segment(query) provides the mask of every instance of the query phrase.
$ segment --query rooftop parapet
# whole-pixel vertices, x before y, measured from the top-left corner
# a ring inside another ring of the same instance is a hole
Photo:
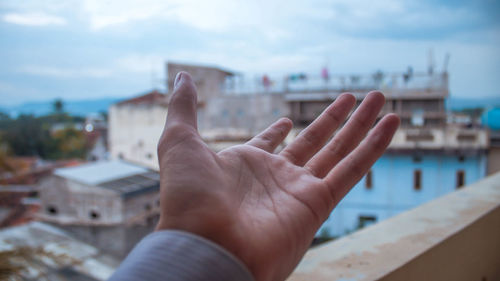
[[[480,150],[486,150],[489,146],[489,140],[488,133],[486,130],[479,128],[465,128],[457,126],[448,126],[441,128],[402,128],[398,129],[388,149],[419,150],[417,149],[430,150],[448,150],[452,151],[459,150],[463,151],[470,149],[475,151]]]
[[[415,281],[420,280],[452,280],[456,281],[481,280],[499,280],[500,276],[500,172],[479,182],[389,219],[334,241],[310,250],[288,280],[292,281],[313,280],[317,281],[330,280],[382,280],[386,281],[399,280]]]
[[[341,75],[329,76],[327,79],[318,75],[309,75],[303,74],[278,78],[274,78],[256,77],[252,79],[248,79],[242,76],[231,76],[226,79],[225,83],[222,87],[223,92],[227,94],[261,94],[265,93],[278,94],[288,94],[290,100],[301,98],[300,94],[329,94],[333,97],[320,95],[313,97],[317,99],[333,98],[340,93],[347,92],[365,94],[369,91],[376,89],[381,90],[389,97],[402,97],[437,96],[447,97],[448,93],[448,73],[429,74],[425,73],[392,73],[386,74],[378,72],[370,75]]]

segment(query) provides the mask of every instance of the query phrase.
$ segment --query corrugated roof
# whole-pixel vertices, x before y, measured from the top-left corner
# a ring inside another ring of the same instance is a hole
[[[151,172],[118,179],[100,184],[99,186],[105,188],[111,189],[121,194],[122,198],[127,198],[132,197],[139,194],[150,192],[156,192],[159,190],[160,182],[160,175],[156,172]]]
[[[0,251],[8,254],[6,262],[12,266],[19,266],[22,268],[19,274],[22,280],[107,280],[118,265],[118,261],[102,253],[94,247],[73,238],[69,236],[63,231],[58,228],[39,222],[32,222],[22,226],[7,228],[0,232]]]
[[[61,177],[90,185],[99,185],[102,183],[113,181],[119,179],[151,172],[148,169],[128,163],[120,161],[103,161],[101,162],[95,162],[78,166],[77,167],[63,168],[55,170],[54,174]]]

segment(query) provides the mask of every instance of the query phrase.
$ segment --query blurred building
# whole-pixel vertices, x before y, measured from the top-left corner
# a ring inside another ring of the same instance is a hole
[[[35,215],[38,211],[40,206],[39,201],[37,197],[38,193],[38,188],[34,185],[0,185],[0,228],[2,228],[24,224],[34,219]]]
[[[447,73],[406,73],[377,76],[333,77],[323,85],[318,81],[309,81],[304,85],[292,85],[284,95],[291,108],[290,116],[295,124],[307,125],[339,95],[343,92],[351,92],[356,96],[358,105],[369,90],[380,89],[386,97],[386,103],[379,117],[391,112],[397,113],[401,119],[401,126],[396,133],[387,151],[375,164],[367,174],[339,204],[319,231],[320,234],[338,236],[387,218],[477,181],[486,175],[487,153],[489,142],[487,130],[467,124],[447,122],[448,115],[445,109],[445,101],[449,94]]]
[[[38,197],[38,183],[45,177],[51,175],[54,170],[58,168],[73,166],[81,163],[77,160],[65,160],[51,161],[43,160],[37,157],[0,157],[0,228],[20,225],[33,220],[40,207],[40,203]]]
[[[488,172],[487,170],[488,175],[491,175],[500,171],[500,130],[496,130],[494,131],[490,131],[490,145],[488,153]]]
[[[110,155],[112,159],[122,159],[148,167],[158,169],[156,147],[165,123],[167,111],[167,100],[166,95],[155,90],[149,93],[130,99],[122,101],[111,106],[109,110],[109,127],[108,136]]]
[[[37,184],[40,180],[49,175],[57,168],[74,166],[80,164],[81,160],[57,160],[53,161],[49,160],[44,160],[38,157],[13,156],[15,157],[7,157],[0,159],[0,185],[32,185]]]
[[[212,149],[218,151],[228,146],[245,142],[281,116],[289,116],[296,126],[285,141],[284,146],[289,142],[343,92],[350,92],[356,96],[358,105],[370,90],[379,89],[385,94],[387,101],[379,117],[393,111],[401,117],[401,127],[397,132],[386,153],[338,206],[319,232],[331,236],[337,236],[394,215],[481,179],[486,175],[487,152],[489,140],[487,131],[466,122],[450,123],[451,118],[445,109],[445,102],[449,94],[448,85],[448,73],[427,72],[423,73],[414,72],[410,67],[407,72],[386,74],[379,71],[371,75],[325,75],[309,76],[303,73],[293,74],[278,80],[266,76],[246,79],[243,75],[211,67],[203,67],[168,63],[168,93],[173,91],[173,81],[177,72],[182,70],[190,72],[199,91],[198,108],[199,133]],[[162,130],[168,108],[168,96],[151,93],[113,105],[110,111],[110,142],[112,157],[125,159],[157,169],[156,145]]]
[[[39,187],[41,208],[38,214],[38,219],[60,227],[77,238],[98,248],[106,253],[119,257],[124,257],[141,238],[153,230],[158,220],[159,198],[159,177],[158,173],[142,167],[119,161],[106,161],[81,165],[76,167],[57,169],[53,175],[43,180]]]
[[[194,66],[168,63],[168,87],[170,94],[173,90],[173,84],[176,74],[181,70],[190,72],[198,89],[198,127],[201,135],[214,150],[218,151],[232,145],[241,143],[246,141],[280,117],[289,115],[288,107],[283,95],[270,95],[266,93],[248,93],[235,95],[223,93],[224,86],[237,82],[237,74],[232,72],[212,67]],[[157,144],[165,124],[168,108],[168,95],[155,90],[137,97],[119,102],[111,106],[109,112],[109,146],[112,159],[122,159],[158,170],[157,151]]]
[[[490,145],[488,153],[488,175],[490,175],[500,171],[500,108],[493,108],[484,112],[482,116],[482,124],[490,130]]]
[[[108,149],[108,130],[107,121],[103,115],[93,113],[95,114],[89,114],[85,119],[84,127],[84,131],[87,141],[88,149],[87,156],[87,160],[92,161],[97,161],[108,160],[109,156]]]

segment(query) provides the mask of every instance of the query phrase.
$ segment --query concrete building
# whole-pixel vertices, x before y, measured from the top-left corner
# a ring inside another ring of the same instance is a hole
[[[496,173],[500,171],[500,131],[496,130],[498,131],[490,131],[490,145],[488,153],[488,165],[487,163],[488,169],[488,175],[490,175]]]
[[[108,149],[108,139],[107,141],[108,133],[108,126],[104,116],[100,114],[89,114],[86,118],[84,125],[84,133],[86,137],[88,145],[90,149],[87,153],[87,160],[92,161],[99,161],[108,160],[109,156]]]
[[[401,126],[396,133],[387,151],[375,164],[369,172],[340,203],[317,234],[328,236],[339,236],[365,226],[388,218],[481,179],[486,175],[487,153],[489,140],[486,129],[471,127],[461,124],[451,124],[447,122],[447,113],[445,109],[445,101],[448,96],[448,73],[431,74],[425,73],[410,74],[404,73],[387,75],[377,81],[373,76],[357,76],[356,82],[347,82],[349,77],[335,77],[326,85],[317,84],[312,86],[296,88],[285,93],[285,98],[291,105],[291,117],[295,124],[306,126],[342,92],[352,92],[360,104],[366,93],[373,89],[380,89],[386,97],[386,103],[379,117],[391,112],[397,113],[401,118]]]
[[[350,92],[356,96],[358,105],[369,91],[379,88],[385,95],[387,101],[379,117],[391,112],[397,113],[401,118],[401,127],[397,132],[386,153],[374,166],[364,179],[360,181],[335,210],[317,234],[329,236],[338,236],[389,217],[483,178],[486,174],[489,139],[486,130],[461,124],[449,124],[445,104],[448,94],[448,72],[414,73],[410,68],[407,72],[386,74],[380,72],[370,75],[309,76],[303,73],[276,79],[271,78],[246,80],[242,75],[218,69],[175,64],[168,64],[168,85],[171,92],[175,75],[180,70],[191,72],[199,91],[198,117],[200,134],[209,145],[217,151],[234,144],[245,142],[281,116],[289,116],[296,126],[284,143],[288,143],[343,92]],[[134,138],[138,136],[151,139],[148,150],[154,157],[149,167],[157,168],[156,159],[156,144],[162,129],[168,104],[163,104],[161,123],[154,126],[142,120],[156,110],[125,101],[122,104],[133,104],[133,110],[123,106],[123,115],[110,115],[111,127],[111,141],[114,129],[123,135],[130,133],[129,138],[124,138],[123,151],[130,151],[134,144]],[[129,155],[123,158],[139,163],[144,160]],[[120,155],[111,142],[113,155]],[[119,104],[112,107],[112,112],[119,108]],[[140,130],[141,134],[131,133]]]
[[[167,96],[157,91],[153,91],[131,99],[122,101],[111,106],[108,115],[109,122],[108,137],[110,155],[112,159],[121,159],[155,169],[158,169],[157,152],[157,143],[164,127],[167,114]]]
[[[500,171],[500,108],[492,108],[483,113],[482,120],[482,124],[490,130],[490,145],[488,153],[488,175],[490,175]]]
[[[84,242],[91,244],[105,252],[117,257],[124,257],[141,238],[154,229],[158,218],[159,208],[159,175],[155,172],[142,167],[118,161],[109,161],[105,162],[96,162],[75,167],[58,169],[40,184],[40,196],[41,210],[37,218],[57,226],[65,230]]]
[[[449,115],[445,109],[445,102],[449,94],[448,85],[448,73],[415,73],[411,70],[405,73],[384,74],[380,72],[370,75],[331,76],[326,78],[318,76],[294,75],[302,79],[290,79],[293,75],[282,79],[275,79],[272,88],[267,89],[268,95],[282,95],[289,109],[289,115],[296,127],[292,137],[308,125],[330,104],[343,92],[350,92],[356,97],[358,106],[369,91],[379,88],[386,97],[386,102],[379,118],[390,112],[397,113],[401,119],[401,125],[387,151],[375,164],[370,171],[341,202],[320,229],[317,235],[332,236],[339,236],[365,226],[385,219],[481,179],[486,175],[487,151],[489,144],[488,132],[484,129],[460,124],[452,124],[447,121]],[[247,81],[225,89],[225,94],[240,95],[259,88],[250,84],[261,81]]]
[[[188,71],[192,76],[198,91],[198,128],[201,135],[214,150],[218,151],[235,144],[239,144],[248,140],[280,117],[289,115],[289,110],[282,94],[271,95],[264,93],[227,94],[222,91],[234,81],[237,74],[216,68],[168,63],[168,87],[170,94],[173,90],[173,82],[178,71]],[[168,94],[161,93],[155,90],[137,97],[119,102],[111,106],[109,112],[109,142],[111,159],[122,159],[158,170],[157,151],[157,144],[163,130],[168,110]]]

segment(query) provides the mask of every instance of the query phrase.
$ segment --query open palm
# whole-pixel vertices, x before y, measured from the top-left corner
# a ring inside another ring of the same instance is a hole
[[[210,150],[198,134],[196,120],[196,90],[189,74],[182,72],[176,78],[176,88],[171,98],[166,125],[158,146],[161,177],[161,216],[157,229],[177,229],[191,232],[206,238],[220,245],[239,258],[249,269],[257,280],[284,280],[296,266],[308,248],[317,230],[335,206],[383,153],[399,124],[399,118],[394,115],[385,116],[365,138],[384,103],[384,96],[377,92],[370,93],[343,128],[327,143],[334,131],[342,124],[354,105],[356,99],[350,94],[342,95],[331,105],[289,145],[278,154],[272,153],[284,139],[292,127],[290,119],[282,118],[244,145],[235,146],[217,153]]]

